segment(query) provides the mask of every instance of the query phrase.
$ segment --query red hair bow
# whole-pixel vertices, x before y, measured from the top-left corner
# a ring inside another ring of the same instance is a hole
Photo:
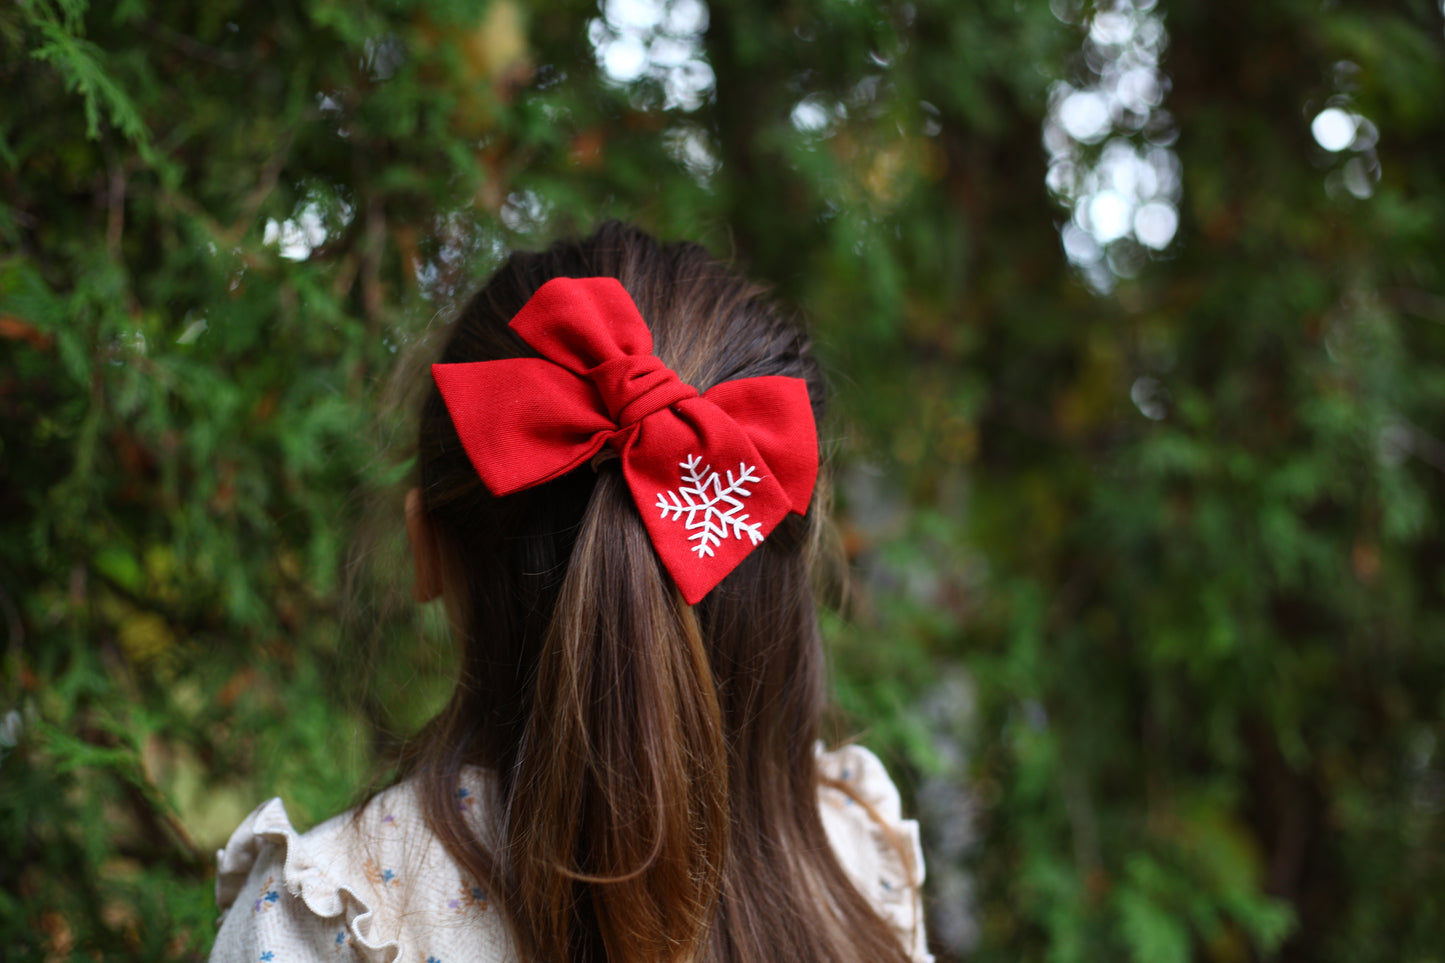
[[[615,278],[555,278],[538,289],[509,326],[544,357],[432,365],[432,373],[469,458],[490,491],[500,497],[553,480],[589,461],[607,444],[619,453],[622,472],[660,559],[690,605],[698,603],[790,512],[806,512],[819,468],[816,430],[805,381],[773,375],[723,382],[700,394],[654,357],[651,335],[629,294]]]

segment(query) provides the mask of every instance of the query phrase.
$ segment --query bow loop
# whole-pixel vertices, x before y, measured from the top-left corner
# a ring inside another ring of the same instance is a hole
[[[818,469],[817,437],[806,385],[801,379],[771,376],[723,382],[701,395],[652,354],[651,334],[627,291],[614,278],[553,278],[538,290],[509,325],[543,357],[432,365],[433,375],[468,457],[493,495],[503,496],[550,481],[587,463],[607,444],[619,451],[623,475],[660,559],[689,604],[696,604],[789,514],[806,512]]]
[[[585,376],[600,365],[627,356],[650,358],[654,355],[651,333],[631,297],[615,278],[554,278],[541,286],[511,321],[509,327],[546,358],[576,374]]]

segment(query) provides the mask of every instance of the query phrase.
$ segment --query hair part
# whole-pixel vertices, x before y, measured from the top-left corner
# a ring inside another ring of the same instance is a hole
[[[822,828],[814,747],[824,703],[824,670],[810,577],[810,551],[817,541],[819,497],[806,517],[791,515],[698,605],[689,607],[663,570],[615,461],[603,462],[503,499],[490,496],[468,460],[434,384],[423,403],[418,458],[423,507],[440,543],[449,605],[461,647],[461,676],[447,707],[411,743],[402,772],[416,778],[431,828],[504,913],[523,959],[537,963],[695,961],[898,961],[906,959],[898,939],[846,877]],[[818,418],[825,400],[821,375],[804,332],[777,315],[760,288],[738,277],[694,244],[661,244],[636,229],[609,222],[587,239],[512,256],[463,309],[439,361],[449,363],[537,356],[507,325],[536,290],[551,277],[616,276],[648,322],[657,356],[700,392],[728,380],[772,374],[804,378]],[[496,832],[480,835],[450,801],[464,766],[485,768],[495,780]]]

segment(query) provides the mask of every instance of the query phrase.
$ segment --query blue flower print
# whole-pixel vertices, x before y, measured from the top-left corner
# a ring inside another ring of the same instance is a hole
[[[274,879],[274,875],[269,877],[261,887],[257,898],[253,904],[253,914],[258,914],[265,910],[270,909],[279,899],[278,891],[271,889]]]
[[[461,884],[456,891],[457,895],[447,900],[445,904],[448,909],[457,912],[473,907],[485,910],[487,903],[486,895],[481,887],[472,884],[465,880],[458,880]]]
[[[346,931],[344,928],[339,931],[335,939],[335,944],[339,946],[344,944],[346,939]]]
[[[391,868],[383,868],[373,859],[368,858],[363,865],[363,871],[366,877],[373,885],[378,887],[388,884],[392,886],[400,886],[399,874]]]
[[[274,960],[274,952],[269,950],[260,954],[258,959],[264,963]]]
[[[428,956],[426,962],[427,963],[442,963],[441,960],[433,956]]]

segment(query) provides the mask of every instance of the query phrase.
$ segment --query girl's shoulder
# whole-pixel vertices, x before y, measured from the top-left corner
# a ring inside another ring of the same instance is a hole
[[[425,823],[415,782],[404,782],[379,793],[368,803],[299,834],[292,826],[281,799],[268,800],[245,819],[218,855],[217,900],[224,915],[211,958],[214,963],[355,959],[385,963],[402,959],[434,963],[511,961],[517,957],[500,915],[474,881],[468,879]],[[825,752],[819,744],[820,810],[825,830],[844,870],[896,932],[915,961],[928,961],[922,914],[923,865],[916,822],[903,819],[898,791],[877,756],[858,745]],[[483,770],[466,770],[453,802],[474,817],[479,831],[487,831],[492,785]]]
[[[299,834],[292,826],[280,798],[265,802],[244,820],[218,855],[216,894],[223,918],[211,956],[212,963],[355,959],[385,963],[401,958],[444,963],[463,960],[502,961],[515,959],[506,930],[486,893],[464,874],[425,823],[414,783],[406,782],[382,791],[365,805]],[[491,787],[482,772],[469,770],[456,790],[455,805],[478,814]]]
[[[877,755],[860,745],[847,745],[830,752],[824,752],[819,744],[818,763],[823,782],[819,792],[823,825],[839,861],[858,889],[893,928],[914,961],[926,963],[934,958],[928,953],[923,914],[924,865],[917,821],[903,818],[900,794]]]

